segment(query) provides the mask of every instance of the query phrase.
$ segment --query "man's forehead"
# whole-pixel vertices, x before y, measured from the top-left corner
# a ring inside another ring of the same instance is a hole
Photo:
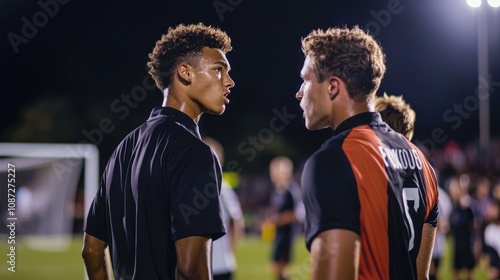
[[[227,65],[228,63],[225,53],[220,50],[220,49],[204,47],[202,50],[203,56],[205,59],[211,63],[213,63],[219,61],[224,61]]]
[[[303,77],[311,73],[312,69],[312,61],[310,57],[311,56],[306,56],[304,62],[303,66],[300,73],[302,77]]]

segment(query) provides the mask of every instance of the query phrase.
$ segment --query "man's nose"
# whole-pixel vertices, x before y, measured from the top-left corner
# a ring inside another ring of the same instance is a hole
[[[295,95],[296,99],[300,101],[303,97],[303,84],[302,84],[299,89]]]

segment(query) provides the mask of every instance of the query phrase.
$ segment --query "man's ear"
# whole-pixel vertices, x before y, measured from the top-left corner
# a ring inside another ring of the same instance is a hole
[[[193,74],[193,69],[190,65],[183,63],[177,67],[177,73],[176,71],[177,76],[181,82],[182,83],[186,85],[191,83],[192,82]]]
[[[342,84],[342,82],[339,78],[335,76],[330,76],[332,77],[328,78],[328,93],[330,100],[334,100],[338,95],[340,92],[340,88]]]

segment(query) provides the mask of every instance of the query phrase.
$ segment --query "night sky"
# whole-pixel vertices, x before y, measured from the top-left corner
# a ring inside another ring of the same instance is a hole
[[[231,102],[223,116],[204,115],[199,125],[202,135],[215,137],[225,146],[227,160],[237,162],[243,169],[260,171],[265,169],[270,156],[285,154],[300,162],[332,134],[330,130],[310,132],[306,130],[295,94],[301,83],[299,73],[304,59],[300,49],[300,39],[316,28],[358,25],[372,33],[381,44],[387,56],[387,72],[378,93],[401,94],[417,112],[415,143],[431,138],[437,128],[443,137],[463,143],[476,141],[479,133],[476,90],[478,86],[477,69],[477,38],[476,19],[479,9],[470,8],[464,0],[314,1],[268,1],[234,0],[196,1],[121,1],[113,4],[94,1],[40,0],[32,1],[0,1],[1,65],[0,91],[2,96],[0,142],[92,142],[98,145],[103,165],[114,148],[126,134],[146,120],[152,108],[161,104],[161,92],[151,87],[146,68],[147,56],[163,33],[170,27],[182,23],[202,23],[219,27],[231,35],[234,50],[227,55],[233,69],[230,74],[236,83],[230,96]],[[491,109],[491,134],[500,136],[499,114],[500,95],[500,8],[494,9],[483,3],[483,11],[488,15]]]

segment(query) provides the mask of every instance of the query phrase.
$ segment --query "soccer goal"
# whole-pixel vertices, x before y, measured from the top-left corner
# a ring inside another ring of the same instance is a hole
[[[99,155],[97,147],[91,144],[46,144],[24,143],[0,143],[0,174],[4,181],[0,190],[0,217],[3,221],[12,222],[15,227],[15,238],[22,239],[23,244],[37,250],[58,251],[66,250],[72,239],[75,219],[78,215],[82,222],[98,189],[99,177]],[[7,227],[0,227],[0,234],[12,235],[12,230]]]

